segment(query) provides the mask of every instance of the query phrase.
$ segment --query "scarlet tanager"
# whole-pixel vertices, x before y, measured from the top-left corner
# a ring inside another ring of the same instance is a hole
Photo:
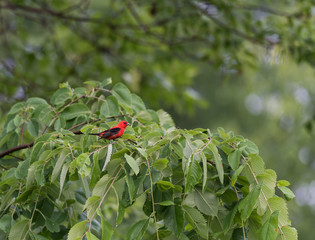
[[[90,133],[90,135],[96,135],[100,137],[100,138],[104,138],[110,140],[112,140],[118,138],[122,136],[124,132],[126,127],[129,125],[127,121],[121,121],[115,126],[109,129],[99,133]]]

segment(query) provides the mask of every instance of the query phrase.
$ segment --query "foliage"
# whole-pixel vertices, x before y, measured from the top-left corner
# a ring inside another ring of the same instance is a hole
[[[3,48],[0,54],[0,67],[1,99],[12,101],[27,96],[36,96],[45,97],[62,82],[67,81],[77,87],[88,78],[101,79],[109,75],[118,81],[124,81],[134,92],[141,93],[141,97],[153,107],[158,107],[162,104],[174,107],[179,111],[193,111],[193,104],[204,104],[197,92],[192,89],[193,78],[198,72],[201,62],[215,67],[223,72],[241,74],[245,66],[256,66],[261,52],[267,52],[267,58],[274,62],[279,62],[283,56],[290,55],[298,62],[314,63],[313,6],[311,1],[255,1],[189,0],[183,1],[153,0],[144,0],[81,1],[73,0],[45,1],[30,0],[5,0],[0,2],[1,16],[0,28],[1,32],[0,41]]]
[[[86,88],[72,88],[67,84],[63,84],[52,96],[49,103],[39,98],[32,98],[14,105],[6,117],[1,136],[1,178],[0,233],[2,238],[17,239],[159,239],[171,236],[181,239],[297,239],[297,231],[290,226],[286,202],[276,191],[289,200],[294,196],[288,187],[288,181],[277,181],[276,173],[270,169],[266,169],[257,146],[249,140],[218,127],[217,133],[211,133],[209,129],[200,128],[189,130],[176,128],[171,116],[163,110],[154,111],[146,108],[142,100],[121,83],[108,88],[111,82],[108,78],[102,82],[89,81]],[[121,117],[131,123],[122,138],[114,143],[100,141],[90,134],[113,126]],[[110,162],[101,170],[108,158]]]

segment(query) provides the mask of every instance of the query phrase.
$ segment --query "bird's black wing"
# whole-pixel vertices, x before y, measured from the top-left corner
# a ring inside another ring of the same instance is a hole
[[[100,133],[99,134],[100,137],[103,138],[107,138],[118,133],[121,129],[122,128],[115,127],[117,128],[112,128]]]

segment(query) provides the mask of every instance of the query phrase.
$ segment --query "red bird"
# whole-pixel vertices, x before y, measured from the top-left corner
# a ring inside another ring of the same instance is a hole
[[[109,129],[99,133],[90,133],[90,135],[96,135],[100,137],[100,138],[104,138],[110,140],[112,140],[118,138],[122,136],[124,132],[126,127],[129,125],[127,121],[121,121],[115,126]]]

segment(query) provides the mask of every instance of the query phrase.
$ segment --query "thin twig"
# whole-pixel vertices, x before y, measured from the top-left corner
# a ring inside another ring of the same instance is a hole
[[[146,160],[148,167],[148,172],[150,180],[150,190],[152,201],[152,212],[155,224],[156,230],[156,232],[157,240],[159,240],[159,236],[158,229],[157,221],[155,213],[155,206],[153,190],[153,182],[151,174],[151,169],[150,164],[148,158],[146,158]]]
[[[88,121],[75,125],[68,129],[70,131],[75,128],[89,123],[100,121],[102,119],[96,119]]]
[[[39,189],[38,195],[36,199],[34,209],[32,213],[32,215],[30,219],[29,226],[29,230],[27,231],[32,231],[31,228],[33,218],[37,207],[38,200],[40,195],[41,187]],[[27,233],[24,237],[25,240],[27,235]]]

